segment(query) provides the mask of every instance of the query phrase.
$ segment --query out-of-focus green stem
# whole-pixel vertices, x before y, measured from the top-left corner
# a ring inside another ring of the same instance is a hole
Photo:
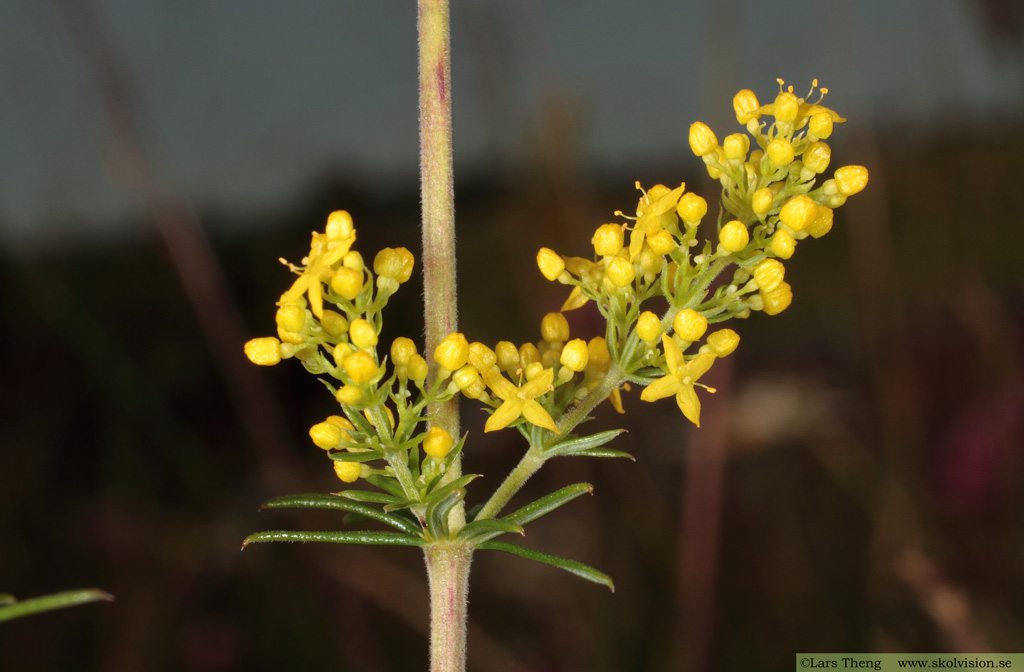
[[[0,602],[0,622],[24,616],[51,610],[73,606],[80,604],[97,601],[112,601],[114,596],[96,589],[83,589],[64,592],[10,603]]]

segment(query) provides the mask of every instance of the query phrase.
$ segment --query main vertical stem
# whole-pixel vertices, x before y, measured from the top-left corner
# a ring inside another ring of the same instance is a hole
[[[435,542],[424,549],[430,588],[431,610],[431,640],[430,644],[431,672],[464,672],[466,664],[466,638],[468,581],[473,550],[471,546],[459,543]]]
[[[420,157],[426,355],[431,363],[431,379],[437,369],[431,357],[439,342],[457,329],[450,56],[449,0],[418,0],[420,144]],[[466,663],[467,597],[469,572],[473,547],[438,539],[424,548],[431,598],[431,635],[430,652],[432,672],[464,672]],[[460,432],[457,397],[448,402],[434,405],[430,410],[432,423],[458,438]],[[459,504],[450,514],[449,527],[454,532],[465,524],[464,508]],[[450,479],[460,476],[461,463],[457,460],[446,476]]]

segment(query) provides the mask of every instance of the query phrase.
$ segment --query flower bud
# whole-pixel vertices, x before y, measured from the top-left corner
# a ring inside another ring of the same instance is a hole
[[[776,288],[769,292],[761,290],[760,295],[763,301],[763,310],[766,315],[776,315],[788,308],[792,301],[793,296],[791,286],[783,280]]]
[[[540,363],[541,359],[541,355],[537,347],[532,343],[525,343],[518,349],[519,359],[519,367],[525,370],[533,363]]]
[[[330,213],[325,228],[325,232],[329,241],[336,242],[348,239],[354,236],[354,229],[353,220],[350,214],[344,210],[340,210]]]
[[[562,313],[558,312],[553,312],[545,315],[541,323],[541,331],[542,339],[550,343],[560,343],[568,340],[570,331],[568,321]]]
[[[469,345],[465,336],[461,333],[456,332],[447,336],[435,349],[434,355],[434,359],[440,366],[449,371],[454,371],[462,367],[468,361],[469,349]]]
[[[560,255],[548,248],[541,248],[537,255],[537,264],[543,276],[550,281],[555,281],[565,269],[565,264]]]
[[[842,167],[836,170],[834,177],[839,193],[846,197],[848,197],[860,192],[866,187],[869,177],[867,169],[863,166],[851,165]]]
[[[737,220],[732,220],[722,227],[719,233],[719,241],[722,249],[729,254],[743,250],[749,242],[749,234],[746,227],[743,223]]]
[[[646,241],[651,251],[660,256],[670,253],[676,249],[677,244],[670,232],[664,228],[654,234],[646,236]]]
[[[758,119],[760,115],[756,111],[760,106],[759,102],[754,92],[748,89],[743,89],[734,96],[733,105],[737,120],[741,125],[745,125],[752,119]]]
[[[833,130],[833,121],[830,114],[825,112],[820,112],[811,116],[809,123],[808,130],[811,135],[823,140],[829,138]]]
[[[689,132],[689,145],[696,156],[701,157],[714,152],[718,145],[717,139],[713,131],[705,124],[699,121],[691,124]]]
[[[372,356],[367,352],[363,350],[358,350],[345,358],[343,362],[342,367],[355,384],[359,384],[367,382],[376,376],[378,372],[378,367]]]
[[[700,222],[706,213],[708,208],[707,203],[702,197],[692,192],[688,192],[681,197],[677,207],[677,213],[682,220],[688,224],[694,225]]]
[[[411,276],[415,263],[413,255],[405,248],[383,248],[374,258],[374,272],[379,276],[386,277],[401,283],[406,282]]]
[[[454,445],[453,437],[447,431],[440,427],[436,426],[432,426],[428,431],[426,436],[423,441],[423,449],[426,454],[436,459],[442,459],[449,454]]]
[[[356,347],[362,349],[368,349],[376,346],[378,339],[376,330],[372,324],[363,318],[358,318],[350,323],[349,332],[349,341]]]
[[[785,203],[779,214],[779,220],[794,231],[800,231],[807,227],[814,219],[817,214],[817,204],[809,197],[801,194],[793,197]]]
[[[393,342],[390,351],[391,359],[394,365],[399,366],[406,366],[414,355],[418,353],[416,343],[407,337],[398,337]]]
[[[336,401],[341,404],[351,406],[359,404],[363,398],[363,393],[357,386],[346,384],[337,390],[335,395]]]
[[[580,372],[585,369],[589,361],[589,350],[586,342],[577,338],[566,343],[562,350],[559,362],[568,369],[575,372]]]
[[[769,160],[771,164],[777,167],[784,167],[790,165],[793,161],[795,156],[793,147],[789,140],[783,137],[777,137],[768,144],[766,151]]]
[[[410,359],[406,366],[407,376],[412,380],[421,383],[426,379],[428,372],[428,365],[425,359],[420,354],[415,354]]]
[[[359,295],[363,287],[364,281],[364,276],[362,272],[344,266],[337,269],[332,276],[330,280],[330,285],[332,290],[346,299],[353,300]]]
[[[787,91],[781,91],[776,97],[774,103],[774,115],[777,120],[783,122],[793,122],[797,119],[799,112],[799,98],[794,94]]]
[[[275,365],[281,361],[281,354],[280,349],[281,343],[277,338],[271,337],[262,337],[248,341],[244,346],[244,352],[248,359],[253,363],[262,366],[268,366]]]
[[[723,151],[726,159],[732,161],[742,161],[746,159],[750,144],[749,136],[743,133],[736,133],[726,136],[723,142]]]
[[[817,209],[817,213],[814,219],[805,229],[808,234],[815,238],[820,238],[829,232],[833,225],[833,218],[834,214],[832,209],[826,206],[819,205]]]
[[[692,342],[698,340],[703,336],[707,329],[708,324],[707,320],[704,316],[692,309],[685,309],[679,311],[673,319],[673,328],[676,334],[683,340]]]
[[[468,360],[477,370],[482,372],[490,370],[496,364],[497,360],[496,353],[483,343],[479,342],[470,343],[470,348]]]
[[[771,240],[769,247],[771,253],[782,259],[790,259],[795,251],[796,242],[788,232],[780,229],[775,232]]]
[[[719,357],[724,357],[730,354],[735,350],[739,343],[740,339],[739,335],[731,329],[722,329],[714,332],[708,336],[706,341],[708,349],[714,354]]]
[[[762,261],[755,266],[753,272],[753,276],[759,287],[764,292],[770,292],[777,288],[783,281],[785,273],[785,268],[782,263],[775,259],[769,258]]]
[[[314,425],[309,429],[309,434],[314,444],[320,448],[325,450],[329,450],[338,446],[345,437],[342,428],[333,423],[325,421]]]
[[[473,366],[468,364],[453,373],[452,379],[455,384],[468,398],[475,399],[479,398],[486,388],[478,370]]]
[[[289,304],[280,307],[277,311],[275,318],[277,326],[286,331],[291,332],[301,332],[305,325],[306,321],[306,311],[304,307],[296,304]]]
[[[345,317],[335,311],[328,309],[324,309],[320,322],[322,327],[330,336],[337,337],[348,332],[349,324]]]
[[[589,362],[590,365],[599,369],[606,369],[610,363],[611,360],[606,341],[603,337],[598,336],[593,338],[588,342]]]
[[[654,313],[650,311],[644,311],[638,317],[636,329],[637,336],[646,343],[653,344],[659,341],[662,333],[660,318]]]
[[[346,483],[354,483],[362,476],[364,465],[358,462],[335,460],[333,464],[336,475],[342,481]]]
[[[802,159],[804,167],[808,168],[815,173],[819,174],[825,171],[829,165],[831,154],[831,150],[827,143],[820,142],[812,142],[803,152]]]
[[[772,207],[774,199],[774,193],[771,188],[765,187],[754,192],[751,197],[751,206],[754,213],[759,215],[763,215],[769,211]]]
[[[608,256],[615,255],[623,249],[624,243],[624,232],[622,226],[618,224],[610,223],[601,226],[597,228],[592,239],[593,245],[597,254],[601,256]]]
[[[495,347],[496,361],[499,369],[507,373],[514,372],[519,366],[519,354],[518,350],[514,344],[508,341],[500,341]]]
[[[631,285],[635,277],[635,270],[632,263],[624,257],[616,256],[609,261],[606,270],[606,276],[614,286],[621,288]]]

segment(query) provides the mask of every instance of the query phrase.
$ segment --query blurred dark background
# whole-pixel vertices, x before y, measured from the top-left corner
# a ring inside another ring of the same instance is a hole
[[[672,403],[641,404],[637,393],[625,394],[626,417],[602,407],[593,429],[627,426],[616,446],[637,455],[637,462],[568,459],[548,465],[527,488],[535,496],[583,479],[596,493],[531,526],[526,545],[592,563],[616,579],[615,595],[554,569],[493,553],[477,554],[471,580],[470,670],[790,670],[796,651],[1024,651],[1024,363],[1020,157],[1024,150],[1024,11],[1012,0],[780,3],[575,0],[453,1],[452,14],[461,327],[473,341],[537,340],[540,317],[563,301],[563,287],[545,282],[533,264],[540,245],[585,257],[592,228],[635,205],[634,183],[686,183],[713,202],[718,191],[686,146],[686,128],[700,117],[722,136],[735,130],[730,97],[744,87],[770,102],[780,76],[802,93],[814,77],[833,91],[825,101],[851,120],[833,135],[833,165],[868,165],[871,185],[840,211],[830,236],[801,244],[786,273],[797,298],[785,314],[740,322],[741,348],[711,373],[701,430],[689,428]],[[256,512],[270,495],[338,489],[329,465],[307,439],[308,427],[333,411],[330,396],[295,363],[259,370],[243,359],[242,342],[273,331],[274,302],[290,278],[276,258],[298,260],[331,209],[353,212],[364,257],[387,245],[419,248],[414,10],[408,2],[200,2],[9,0],[0,4],[0,256],[3,405],[0,423],[0,590],[24,598],[76,587],[100,587],[117,598],[0,625],[0,670],[425,670],[428,607],[422,561],[416,550],[303,546],[238,547],[253,530],[331,527],[334,518]],[[522,449],[513,431],[482,436],[483,412],[467,404],[468,470],[487,474],[470,489],[479,502],[515,463]],[[422,333],[420,287],[414,278],[389,305],[384,339]],[[572,321],[576,336],[596,335],[595,316],[582,311]]]

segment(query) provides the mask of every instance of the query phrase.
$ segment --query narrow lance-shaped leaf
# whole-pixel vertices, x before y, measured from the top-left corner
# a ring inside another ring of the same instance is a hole
[[[458,533],[457,538],[475,543],[479,543],[496,537],[506,533],[514,533],[523,535],[525,530],[519,525],[513,524],[501,519],[484,519],[477,521],[471,522],[464,526]]]
[[[345,531],[265,531],[248,536],[243,542],[243,549],[247,546],[254,543],[277,542],[317,542],[393,546],[420,546],[425,542],[421,538],[399,533],[389,532]]]
[[[367,518],[384,523],[410,535],[417,535],[422,531],[419,525],[413,521],[398,515],[388,514],[373,506],[353,501],[337,496],[329,494],[313,493],[314,494],[291,495],[272,498],[263,504],[262,509],[279,509],[283,508],[300,509],[338,510],[358,514]]]
[[[578,483],[561,489],[537,500],[504,517],[503,520],[514,525],[524,525],[543,516],[569,502],[583,494],[592,494],[593,486],[588,483]]]
[[[448,514],[455,505],[465,497],[466,493],[465,489],[457,489],[452,491],[445,497],[434,500],[426,509],[426,525],[429,536],[433,539],[447,539],[449,535],[448,520]]]
[[[496,541],[488,541],[477,545],[478,549],[489,550],[499,550],[563,569],[583,579],[606,586],[614,593],[614,584],[609,576],[583,563],[565,558],[544,553],[506,542]]]
[[[626,430],[618,429],[620,430],[611,430],[584,437],[573,437],[557,443],[550,447],[546,448],[544,452],[546,456],[557,456],[573,454],[599,447],[609,442],[621,434]]]

